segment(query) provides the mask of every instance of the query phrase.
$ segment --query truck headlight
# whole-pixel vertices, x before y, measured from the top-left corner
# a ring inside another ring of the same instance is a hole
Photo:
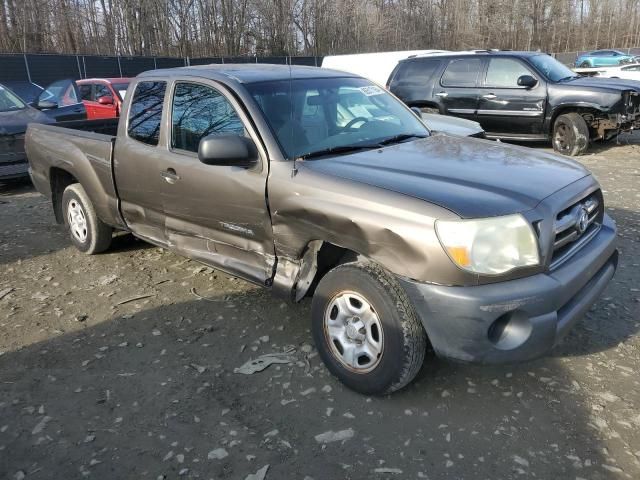
[[[465,270],[480,274],[501,274],[520,267],[539,265],[540,261],[537,240],[530,224],[519,214],[491,218],[470,220],[437,220],[435,224],[437,235],[442,245],[454,263]]]

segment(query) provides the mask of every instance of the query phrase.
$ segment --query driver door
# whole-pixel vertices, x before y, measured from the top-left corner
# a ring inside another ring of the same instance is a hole
[[[54,82],[47,87],[39,96],[36,105],[44,113],[58,121],[83,120],[87,118],[86,110],[81,100],[80,92],[74,80],[68,79]],[[41,102],[48,102],[52,105],[47,108],[42,106]]]
[[[214,82],[175,81],[173,88],[168,123],[167,148],[162,150],[158,159],[160,170],[155,174],[161,179],[166,238],[172,248],[184,255],[264,286],[272,276],[275,259],[275,250],[265,192],[268,172],[266,152],[262,151],[258,136],[236,101]],[[250,169],[235,166],[207,165],[199,161],[197,152],[201,138],[217,134],[234,134],[250,137],[257,146],[260,157],[258,165]]]

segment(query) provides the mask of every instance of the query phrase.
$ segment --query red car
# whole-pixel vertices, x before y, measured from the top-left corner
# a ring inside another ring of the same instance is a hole
[[[80,92],[80,96],[87,111],[87,119],[115,118],[119,116],[123,100],[130,82],[131,78],[94,78],[92,79],[85,79],[76,81]]]

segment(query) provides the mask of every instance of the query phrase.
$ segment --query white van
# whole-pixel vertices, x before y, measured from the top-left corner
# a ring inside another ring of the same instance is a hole
[[[399,61],[413,56],[436,55],[449,53],[443,50],[412,50],[408,51],[400,51],[358,54],[325,56],[320,67],[343,71],[361,76],[370,80],[381,86],[386,86],[386,82]],[[484,137],[484,131],[479,123],[470,120],[430,113],[421,112],[420,116],[429,129],[436,132],[465,136]]]
[[[447,52],[442,50],[409,50],[407,51],[399,51],[372,53],[340,55],[326,56],[323,60],[321,66],[324,68],[329,68],[359,75],[373,81],[379,85],[384,86],[393,70],[399,61],[412,56]]]

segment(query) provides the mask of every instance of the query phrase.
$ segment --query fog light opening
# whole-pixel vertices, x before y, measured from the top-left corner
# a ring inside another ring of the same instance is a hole
[[[488,330],[488,338],[496,348],[503,350],[509,350],[517,348],[527,341],[532,331],[532,326],[527,315],[523,312],[518,310],[502,315],[491,324]]]

